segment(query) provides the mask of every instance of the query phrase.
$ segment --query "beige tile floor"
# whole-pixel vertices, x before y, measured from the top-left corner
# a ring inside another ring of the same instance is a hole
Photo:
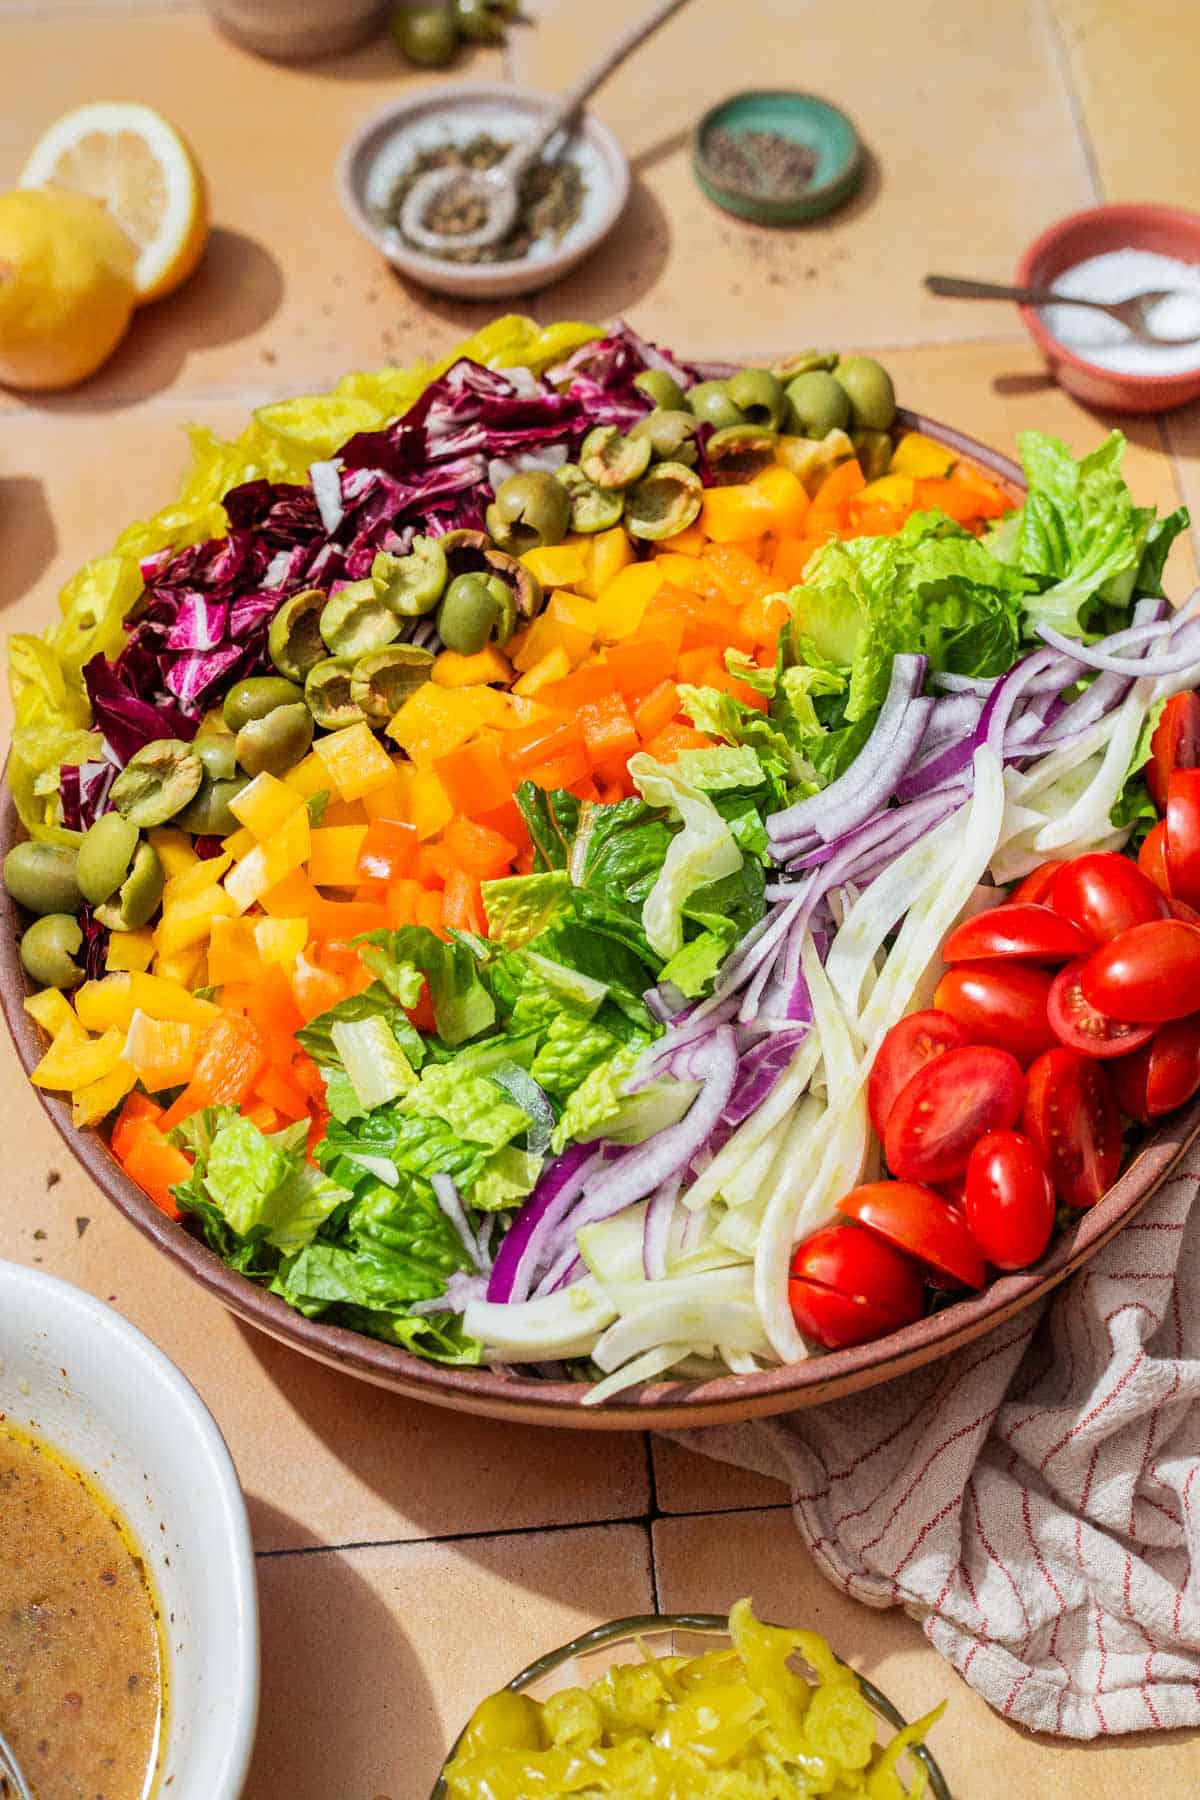
[[[1182,1800],[1200,1787],[1195,1736],[1062,1747],[1001,1724],[937,1657],[907,1617],[859,1610],[824,1584],[797,1544],[783,1489],[670,1444],[525,1431],[412,1406],[306,1363],[244,1329],[192,1288],[117,1218],[69,1159],[21,1078],[6,1041],[0,1085],[0,1143],[18,1146],[0,1204],[0,1255],[45,1266],[112,1300],[182,1365],[220,1419],[248,1493],[260,1563],[264,1642],[263,1722],[248,1800],[423,1800],[442,1750],[474,1698],[545,1648],[610,1615],[650,1608],[722,1607],[745,1588],[776,1613],[813,1621],[910,1710],[950,1697],[939,1749],[959,1800],[1021,1800],[1038,1793],[1102,1800],[1147,1793]],[[1200,17],[1192,0],[1058,0],[861,2],[852,12],[800,0],[696,0],[597,101],[633,157],[636,189],[621,236],[533,307],[540,318],[625,312],[645,331],[696,353],[765,351],[825,340],[887,351],[905,400],[1005,447],[1026,424],[1056,429],[1082,450],[1109,427],[1047,384],[1010,312],[938,306],[919,287],[930,267],[1005,277],[1025,242],[1052,217],[1105,196],[1200,203],[1191,119],[1200,60]],[[344,223],[331,192],[331,160],[353,122],[416,75],[399,67],[386,40],[309,69],[269,66],[224,42],[188,0],[0,0],[0,188],[12,179],[39,124],[84,97],[143,97],[161,104],[193,138],[211,182],[216,233],[206,261],[186,290],[145,314],[113,364],[84,390],[53,400],[0,394],[0,604],[7,629],[35,629],[49,618],[57,585],[126,521],[166,500],[186,461],[183,420],[234,429],[254,403],[320,385],[347,368],[428,354],[477,324],[484,310],[423,296],[391,275]],[[700,107],[738,85],[784,81],[835,96],[858,121],[874,158],[864,193],[835,219],[795,235],[759,231],[709,209],[690,182],[685,133]],[[642,0],[525,0],[537,23],[506,54],[476,54],[462,72],[562,84]],[[1167,421],[1130,424],[1129,476],[1141,499],[1200,507],[1200,407]],[[1170,583],[1182,594],[1195,577],[1195,539],[1175,550]]]

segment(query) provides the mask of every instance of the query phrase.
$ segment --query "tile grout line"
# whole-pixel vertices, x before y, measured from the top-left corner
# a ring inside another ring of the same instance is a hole
[[[1069,110],[1078,137],[1096,204],[1102,204],[1106,197],[1095,146],[1090,133],[1069,47],[1054,9],[1053,0],[1040,0],[1040,11]]]

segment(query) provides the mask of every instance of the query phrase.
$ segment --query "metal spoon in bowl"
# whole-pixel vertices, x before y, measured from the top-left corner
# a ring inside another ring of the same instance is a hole
[[[1015,286],[930,274],[925,277],[925,287],[936,295],[947,297],[1010,300],[1037,307],[1070,305],[1085,307],[1104,312],[1126,327],[1137,341],[1149,345],[1167,345],[1193,342],[1200,339],[1200,328],[1173,332],[1151,329],[1147,316],[1150,310],[1166,299],[1183,298],[1195,301],[1200,313],[1200,302],[1194,294],[1169,289],[1151,290],[1118,302],[1108,302],[1062,294],[1049,288]]]
[[[31,1795],[14,1753],[0,1732],[0,1796],[4,1796],[8,1800],[31,1800]]]
[[[521,178],[542,154],[551,139],[570,124],[587,99],[630,54],[688,1],[661,0],[639,21],[630,27],[590,66],[532,135],[515,142],[501,161],[487,169],[440,168],[420,176],[405,197],[399,223],[404,238],[416,248],[436,253],[479,248],[501,241],[512,228],[517,218]],[[425,222],[438,199],[453,193],[456,200],[474,201],[486,210],[480,226],[465,232],[436,232]]]

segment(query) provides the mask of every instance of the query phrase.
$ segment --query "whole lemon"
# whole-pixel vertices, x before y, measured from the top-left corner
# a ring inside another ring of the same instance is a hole
[[[20,389],[64,389],[84,380],[106,360],[126,333],[136,297],[132,280],[137,248],[100,204],[85,196],[62,189],[22,189],[0,194],[0,384]]]

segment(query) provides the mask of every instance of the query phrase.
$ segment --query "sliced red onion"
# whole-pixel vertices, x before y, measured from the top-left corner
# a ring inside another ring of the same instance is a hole
[[[1170,676],[1180,674],[1192,664],[1200,653],[1195,629],[1185,628],[1175,634],[1172,640],[1173,648],[1158,655],[1148,654],[1141,658],[1111,654],[1101,645],[1084,645],[1067,637],[1048,626],[1038,626],[1038,633],[1051,647],[1081,665],[1119,675],[1138,676]]]
[[[1001,678],[986,701],[973,741],[973,749],[986,745],[1002,762],[1005,739],[1011,717],[1020,699],[1036,680],[1047,673],[1059,660],[1054,652],[1047,650],[1032,653]]]
[[[941,671],[932,673],[930,678],[932,683],[948,694],[970,694],[985,700],[995,686],[998,678],[974,678]]]
[[[735,1087],[722,1116],[722,1125],[732,1129],[739,1125],[767,1099],[782,1075],[790,1065],[798,1049],[808,1034],[808,1025],[784,1028],[763,1039],[741,1057]]]
[[[584,1181],[593,1162],[599,1167],[599,1157],[592,1144],[573,1144],[544,1169],[534,1190],[515,1217],[496,1255],[488,1286],[487,1300],[495,1302],[517,1302],[527,1299],[540,1254],[550,1232],[583,1190]]]
[[[643,1271],[648,1282],[667,1278],[666,1257],[675,1207],[680,1185],[679,1175],[666,1182],[653,1196],[648,1203],[644,1221],[642,1255]]]
[[[454,1227],[480,1275],[487,1273],[487,1265],[466,1216],[455,1182],[447,1173],[439,1172],[431,1176],[431,1186],[440,1209]]]
[[[418,1316],[428,1316],[440,1313],[462,1314],[473,1301],[486,1299],[486,1281],[481,1274],[470,1275],[463,1271],[455,1271],[448,1277],[444,1293],[431,1299],[415,1302],[408,1307],[409,1312]]]
[[[336,532],[342,521],[344,513],[340,464],[336,461],[321,461],[312,463],[309,469],[309,477],[313,493],[325,532],[329,536]]]
[[[868,766],[857,788],[843,794],[835,810],[826,812],[814,823],[817,834],[827,842],[843,834],[847,828],[869,819],[891,796],[919,751],[935,701],[918,697],[909,701],[896,731],[876,759],[871,760],[871,739],[846,774],[853,773],[864,759],[868,759]],[[771,847],[778,861],[790,847],[778,838]],[[836,781],[814,799],[833,795],[838,785]]]
[[[693,1016],[676,1025],[643,1053],[625,1085],[626,1094],[636,1092],[664,1074],[671,1067],[676,1056],[686,1048],[707,1040],[720,1024],[731,1021],[736,1014],[738,1004],[736,996],[728,996],[704,1016]]]

